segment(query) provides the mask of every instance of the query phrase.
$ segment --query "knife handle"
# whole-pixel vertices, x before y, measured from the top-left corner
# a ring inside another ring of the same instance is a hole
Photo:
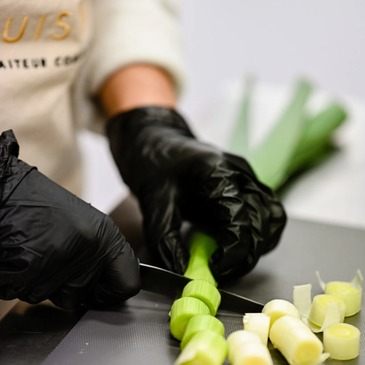
[[[192,237],[189,250],[190,256],[187,268],[184,274],[185,277],[192,279],[204,280],[209,282],[217,287],[217,283],[210,269],[209,260],[211,256],[217,248],[217,244],[215,240],[209,236],[201,232],[195,232]]]

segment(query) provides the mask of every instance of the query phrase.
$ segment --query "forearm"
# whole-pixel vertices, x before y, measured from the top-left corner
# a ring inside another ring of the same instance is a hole
[[[176,106],[176,89],[173,81],[169,74],[162,69],[153,65],[147,64],[134,64],[122,68],[112,74],[102,85],[98,94],[101,105],[108,116],[112,116],[120,112],[126,111],[141,106],[161,106],[173,108]]]

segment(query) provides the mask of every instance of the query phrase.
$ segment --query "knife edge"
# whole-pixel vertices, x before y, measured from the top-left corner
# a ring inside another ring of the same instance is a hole
[[[147,291],[164,295],[174,300],[181,295],[182,291],[185,286],[191,279],[184,276],[162,268],[147,264],[140,263],[140,270],[142,289]],[[218,288],[221,295],[221,303],[218,309],[242,314],[252,312],[261,312],[263,308],[263,304],[243,296]]]

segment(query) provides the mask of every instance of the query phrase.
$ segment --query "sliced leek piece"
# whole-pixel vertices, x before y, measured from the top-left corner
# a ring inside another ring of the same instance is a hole
[[[262,343],[260,337],[256,333],[245,330],[239,330],[233,332],[229,335],[227,339],[228,349],[228,357],[230,364],[235,365],[271,365],[273,364],[271,356],[267,346]]]
[[[196,315],[191,318],[188,323],[185,331],[184,335],[180,344],[180,348],[183,349],[194,335],[199,332],[205,330],[209,330],[217,333],[223,336],[225,331],[223,323],[217,318],[211,315],[207,314],[203,314],[199,315]]]
[[[343,300],[346,306],[345,317],[351,316],[357,313],[361,310],[362,296],[362,286],[363,278],[360,270],[358,270],[356,275],[351,282],[337,281],[332,281],[325,283],[320,277],[319,273],[317,271],[316,274],[319,282],[325,294],[328,294],[334,296]]]
[[[312,303],[312,298],[311,293],[312,285],[310,284],[305,284],[301,285],[298,285],[294,286],[293,291],[293,302],[294,306],[298,309],[300,316],[303,319],[308,318],[308,317]]]
[[[330,355],[326,354],[323,354],[323,346],[320,340],[300,318],[288,315],[284,315],[275,321],[272,326],[270,332],[269,337],[274,347],[278,349],[286,359],[290,365],[310,365],[319,364],[325,360]]]
[[[244,330],[255,333],[259,336],[262,344],[266,346],[268,341],[269,332],[270,326],[270,316],[265,313],[246,313],[243,317],[243,326]]]
[[[317,326],[321,327],[324,323],[326,316],[327,311],[328,313],[329,304],[333,303],[336,304],[332,307],[340,314],[337,323],[343,322],[344,320],[346,309],[346,305],[343,300],[331,295],[325,294],[321,294],[314,296],[310,311],[308,318],[310,322]]]
[[[208,331],[201,331],[195,334],[180,353],[174,364],[175,365],[222,365],[227,357],[228,348],[226,339],[215,332],[206,330]]]
[[[290,302],[286,300],[282,299],[273,299],[265,304],[264,309],[263,307],[262,313],[264,313],[270,317],[270,328],[276,320],[285,315],[293,316],[294,317],[299,318],[300,316],[298,309]]]
[[[221,301],[221,296],[218,289],[212,284],[207,281],[203,280],[193,280],[188,283],[185,286],[182,293],[182,297],[193,297],[198,299],[202,301],[209,307],[211,315],[215,316]]]
[[[258,334],[243,329],[241,330],[237,330],[231,333],[227,338],[227,342],[229,347],[234,348],[237,346],[241,346],[242,343],[253,342],[261,342],[261,340]]]
[[[311,284],[306,284],[304,285],[294,286],[293,297],[293,302],[300,312],[300,316],[303,322],[315,333],[323,332],[323,330],[332,324],[341,322],[343,321],[344,307],[341,314],[341,308],[337,298],[331,301],[320,300],[318,296],[312,303],[311,294]],[[312,322],[310,319],[312,317]],[[344,305],[343,300],[342,303]]]
[[[355,358],[359,356],[360,348],[360,333],[359,329],[350,324],[344,323],[337,323],[339,324],[334,324],[325,329],[323,333],[323,342],[325,351],[329,353],[332,359],[341,360],[350,360]]]
[[[351,283],[345,282],[341,282],[333,281],[327,283],[325,289],[325,293],[336,297],[341,299],[345,302],[346,306],[346,310],[345,315],[346,317],[351,316],[357,313],[361,310],[362,294],[362,290],[353,286]]]
[[[351,282],[351,284],[355,287],[359,289],[362,289],[363,277],[361,272],[360,269],[358,269],[355,276],[354,277]]]
[[[189,321],[194,315],[203,314],[210,314],[210,310],[206,304],[200,300],[192,297],[183,297],[174,301],[171,308],[170,315],[170,332],[177,340],[181,341],[183,337],[186,327]]]
[[[333,324],[340,323],[341,323],[343,316],[343,314],[341,314],[341,308],[338,302],[329,302],[326,307],[325,309],[325,313],[323,322],[321,326],[317,325],[312,322],[307,318],[303,319],[303,320],[309,327],[312,331],[312,332],[317,333],[323,332],[326,328]]]

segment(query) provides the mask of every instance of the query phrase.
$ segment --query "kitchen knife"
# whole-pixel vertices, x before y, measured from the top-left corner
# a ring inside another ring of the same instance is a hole
[[[191,279],[168,270],[147,264],[140,263],[140,270],[142,286],[142,289],[147,291],[164,295],[174,300],[181,294],[184,287]],[[242,314],[254,312],[262,312],[263,304],[242,296],[220,289],[219,290],[221,297],[221,303],[218,309]]]

